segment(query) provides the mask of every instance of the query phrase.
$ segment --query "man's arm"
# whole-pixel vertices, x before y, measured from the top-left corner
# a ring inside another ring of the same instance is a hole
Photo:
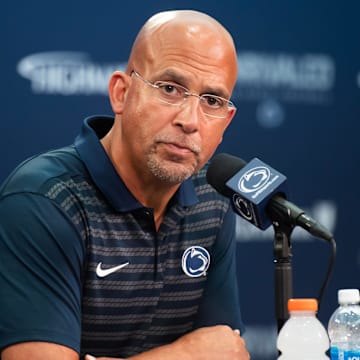
[[[1,359],[4,360],[29,360],[27,359],[36,360],[44,359],[55,360],[79,360],[79,356],[76,351],[67,347],[60,345],[51,343],[43,342],[25,342],[12,345],[4,349],[1,354]]]
[[[1,290],[0,303],[0,352],[3,348],[4,354],[16,354],[10,359],[21,359],[20,354],[24,353],[24,359],[38,359],[34,357],[25,356],[29,351],[42,353],[43,349],[56,353],[60,348],[60,354],[69,352],[63,349],[73,349],[80,352],[81,324],[81,277],[82,261],[84,252],[82,242],[76,230],[57,207],[42,196],[33,194],[16,194],[0,199],[0,252],[1,256],[0,267],[0,286]],[[53,359],[44,355],[40,359]]]
[[[171,344],[162,346],[132,357],[127,360],[200,360],[204,359],[209,360],[216,360],[220,359],[229,360],[249,360],[250,357],[246,349],[244,340],[240,337],[239,332],[223,325],[215,326],[198,329],[180,338]],[[9,346],[1,353],[1,360],[41,360],[45,359],[54,360],[79,360],[79,355],[73,350],[67,347],[57,344],[42,342],[27,342]],[[97,360],[122,360],[119,358],[97,358]],[[87,355],[84,360],[94,360],[94,357]]]
[[[217,325],[198,329],[188,334],[183,336],[171,344],[159,347],[129,358],[127,360],[180,360],[216,360],[220,359],[227,360],[249,360],[250,356],[246,348],[245,343],[238,330],[234,330],[225,325]],[[87,355],[84,360],[122,360],[118,358],[109,358],[105,357],[97,358]]]

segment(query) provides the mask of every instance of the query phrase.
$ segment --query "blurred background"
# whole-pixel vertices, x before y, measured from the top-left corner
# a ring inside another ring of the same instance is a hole
[[[25,158],[43,151],[72,143],[80,128],[84,117],[94,114],[112,114],[107,95],[107,81],[112,71],[124,68],[131,45],[138,30],[147,18],[158,11],[178,8],[204,11],[224,24],[234,37],[238,53],[239,77],[232,97],[238,108],[236,117],[228,129],[219,152],[227,152],[249,161],[256,156],[287,176],[291,199],[334,233],[338,248],[336,263],[317,316],[325,326],[337,303],[337,289],[342,288],[359,288],[360,238],[356,217],[360,191],[356,180],[360,175],[360,152],[358,139],[360,130],[360,2],[356,0],[340,2],[331,0],[273,1],[264,0],[120,1],[111,0],[45,1],[4,0],[2,7],[0,26],[2,39],[0,96],[3,113],[0,123],[1,136],[0,151],[3,155],[0,168],[0,181],[4,180],[11,170]],[[276,339],[277,331],[274,298],[273,228],[262,232],[239,218],[237,256],[242,313],[247,329],[245,335],[253,360],[276,360]],[[315,238],[296,228],[291,237],[294,297],[317,297],[325,276],[331,252],[330,244]]]

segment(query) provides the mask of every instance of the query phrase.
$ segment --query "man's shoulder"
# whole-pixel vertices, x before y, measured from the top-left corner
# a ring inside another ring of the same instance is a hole
[[[18,192],[43,192],[47,185],[56,181],[61,181],[78,176],[81,176],[87,171],[73,146],[69,146],[58,149],[49,151],[32,157],[26,160],[22,163],[9,175],[0,188],[0,195],[3,196]]]

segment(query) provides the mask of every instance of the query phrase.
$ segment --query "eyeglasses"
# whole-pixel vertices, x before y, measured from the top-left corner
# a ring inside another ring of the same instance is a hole
[[[235,105],[230,101],[222,97],[210,94],[205,94],[199,95],[195,93],[191,93],[187,88],[172,82],[162,81],[151,82],[143,78],[140,74],[133,70],[130,74],[135,76],[154,89],[155,89],[159,100],[167,104],[180,106],[189,96],[196,96],[200,101],[200,106],[203,113],[208,116],[216,118],[225,118],[228,116],[229,112],[236,109]]]

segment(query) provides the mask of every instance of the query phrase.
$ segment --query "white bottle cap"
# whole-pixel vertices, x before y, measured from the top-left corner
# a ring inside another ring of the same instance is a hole
[[[339,304],[352,304],[359,303],[360,301],[360,293],[358,289],[340,289],[342,290],[338,290],[338,300]]]

